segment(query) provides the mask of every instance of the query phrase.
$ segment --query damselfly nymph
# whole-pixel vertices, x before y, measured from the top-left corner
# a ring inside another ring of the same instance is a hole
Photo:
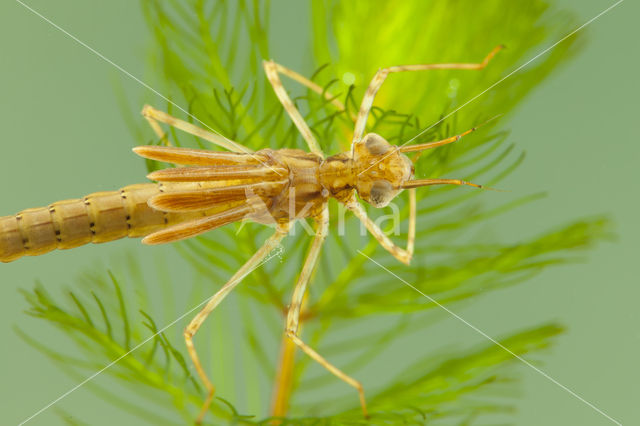
[[[350,151],[327,156],[323,153],[314,135],[282,85],[280,75],[289,77],[329,100],[336,108],[344,110],[344,106],[327,91],[301,75],[272,61],[262,63],[267,77],[284,108],[306,141],[310,152],[296,149],[263,149],[254,152],[243,145],[147,106],[142,111],[158,138],[169,142],[161,124],[169,125],[209,141],[228,151],[217,151],[166,146],[141,146],[133,149],[139,156],[178,166],[152,172],[147,177],[157,183],[131,185],[116,191],[95,193],[79,199],[56,202],[46,207],[25,210],[15,215],[0,217],[0,261],[9,262],[24,256],[35,256],[57,249],[68,249],[92,242],[100,243],[126,237],[141,237],[144,244],[161,244],[189,238],[237,221],[248,220],[276,226],[274,233],[207,303],[185,329],[184,336],[191,360],[208,393],[197,421],[201,422],[208,410],[215,390],[201,363],[192,339],[206,318],[243,277],[261,263],[288,233],[296,220],[310,218],[315,221],[315,234],[295,286],[286,321],[286,336],[308,355],[337,377],[358,390],[363,413],[367,417],[367,407],[362,384],[333,365],[298,337],[300,310],[307,285],[329,230],[328,201],[332,198],[341,203],[357,217],[376,240],[399,261],[408,265],[413,255],[416,226],[416,187],[444,184],[482,186],[458,179],[414,179],[414,162],[405,154],[438,147],[458,140],[475,129],[438,141],[420,144],[391,146],[383,136],[373,133],[365,134],[366,123],[376,94],[390,73],[439,69],[481,70],[503,46],[497,46],[479,63],[456,63],[396,66],[379,70],[368,85],[358,113],[353,115],[354,129]],[[406,248],[396,245],[367,214],[360,199],[378,209],[386,206],[406,188],[409,195],[409,227]]]

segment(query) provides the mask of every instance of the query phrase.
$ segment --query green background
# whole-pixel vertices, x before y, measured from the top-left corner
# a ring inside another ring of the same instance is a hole
[[[499,291],[455,309],[463,318],[494,337],[506,330],[555,319],[569,328],[552,349],[530,359],[549,375],[625,425],[638,422],[640,336],[639,289],[636,269],[639,239],[637,169],[640,152],[636,127],[640,86],[637,80],[639,30],[636,23],[640,10],[636,2],[627,1],[589,26],[586,48],[576,58],[556,72],[522,103],[515,114],[499,126],[511,130],[510,139],[527,152],[527,161],[501,186],[522,194],[546,190],[549,196],[499,220],[491,228],[513,239],[526,238],[550,223],[561,223],[580,216],[607,212],[615,222],[617,239],[589,251],[581,263],[550,269],[525,284]],[[113,88],[120,87],[136,113],[145,89],[17,3],[8,0],[0,5],[0,135],[0,215],[11,214],[23,209],[143,181],[143,163],[129,151],[133,143]],[[15,324],[26,330],[37,330],[40,323],[21,312],[26,305],[17,289],[29,289],[38,278],[54,293],[70,283],[79,271],[137,248],[138,241],[130,240],[60,252],[0,265],[0,419],[3,424],[17,424],[78,383],[52,367],[46,358],[25,344],[14,332]],[[153,80],[153,71],[146,66],[149,38],[138,4],[130,1],[93,2],[31,0],[28,4],[142,80]],[[517,424],[612,424],[607,419],[530,368],[518,369],[524,380],[515,418]],[[296,36],[308,20],[298,17],[308,12],[299,2],[289,1],[274,7],[274,57],[295,69],[303,69],[306,39]],[[60,404],[91,424],[132,421],[124,414],[114,412],[81,387]],[[557,2],[573,11],[584,23],[614,2],[598,0]],[[29,423],[42,425],[60,422],[52,407]],[[465,337],[474,333],[453,318],[448,321],[451,332]],[[147,251],[172,253],[163,247]],[[396,359],[395,363],[410,363],[413,359]]]

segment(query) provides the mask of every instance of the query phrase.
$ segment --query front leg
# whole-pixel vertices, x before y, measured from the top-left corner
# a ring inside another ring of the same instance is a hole
[[[411,188],[409,191],[410,215],[409,220],[409,227],[407,243],[407,248],[403,249],[395,244],[391,240],[378,225],[369,218],[365,210],[355,197],[355,195],[348,201],[344,204],[348,209],[353,212],[355,216],[363,222],[365,226],[372,235],[382,246],[386,250],[402,263],[409,265],[414,252],[416,224],[416,195],[415,188]]]

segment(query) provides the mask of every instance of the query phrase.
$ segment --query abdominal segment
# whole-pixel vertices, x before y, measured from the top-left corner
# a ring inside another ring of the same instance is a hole
[[[202,217],[205,213],[174,213],[159,211],[148,206],[148,199],[162,192],[161,184],[138,184],[128,186],[116,191],[94,193],[80,199],[73,199],[56,202],[46,207],[28,209],[11,216],[0,217],[0,261],[9,262],[24,256],[34,256],[43,254],[55,249],[69,249],[89,243],[101,243],[127,237],[141,237],[185,220]]]

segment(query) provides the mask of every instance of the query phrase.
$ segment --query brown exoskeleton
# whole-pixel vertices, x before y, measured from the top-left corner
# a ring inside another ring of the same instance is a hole
[[[164,123],[200,137],[229,150],[225,152],[172,147],[142,146],[133,149],[142,157],[184,166],[152,172],[148,177],[158,183],[127,186],[117,191],[96,193],[80,199],[57,202],[46,207],[26,210],[14,215],[0,218],[0,261],[7,262],[26,255],[38,255],[57,248],[67,249],[91,242],[98,243],[125,237],[142,237],[145,244],[167,243],[198,235],[221,226],[244,219],[276,224],[276,231],[206,304],[185,329],[184,336],[190,357],[208,393],[197,421],[202,421],[213,398],[214,388],[202,366],[193,342],[193,337],[207,317],[229,292],[276,247],[287,234],[296,219],[313,218],[316,224],[315,236],[297,281],[286,320],[286,335],[294,344],[336,376],[358,390],[363,413],[368,416],[362,385],[326,360],[298,337],[299,314],[307,284],[318,259],[329,226],[328,199],[335,198],[358,217],[377,241],[399,261],[409,265],[414,249],[416,210],[415,187],[445,184],[482,186],[456,179],[414,179],[413,163],[404,153],[433,148],[456,141],[473,130],[439,141],[417,145],[392,146],[382,136],[372,133],[363,136],[368,115],[377,92],[389,73],[437,69],[482,69],[503,46],[497,46],[480,63],[468,64],[460,63],[400,66],[381,69],[374,76],[366,92],[356,117],[351,151],[325,157],[315,138],[282,85],[278,74],[286,75],[325,97],[343,111],[344,106],[319,86],[291,70],[271,61],[264,61],[265,72],[276,94],[308,145],[310,152],[294,149],[265,149],[254,152],[237,143],[147,106],[142,111],[159,138],[166,140],[166,135],[158,123]],[[404,189],[409,189],[410,211],[407,248],[399,247],[369,218],[357,197],[378,208],[385,206]],[[273,415],[283,415],[285,410],[276,399]]]

